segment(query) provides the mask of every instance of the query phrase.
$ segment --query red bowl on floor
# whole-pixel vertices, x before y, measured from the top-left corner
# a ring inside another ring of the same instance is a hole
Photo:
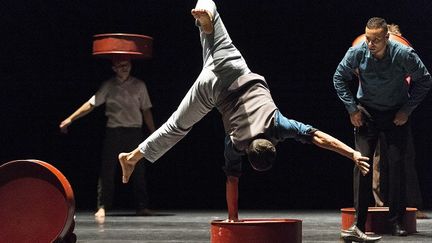
[[[45,162],[37,160],[17,160],[0,165],[0,242],[50,242],[67,237],[72,233],[74,225],[74,220],[75,204],[73,192],[69,183],[62,173],[51,165]]]

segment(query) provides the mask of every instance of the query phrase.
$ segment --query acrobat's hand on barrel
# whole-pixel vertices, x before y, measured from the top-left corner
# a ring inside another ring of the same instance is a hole
[[[237,222],[243,222],[237,218],[235,219],[228,218],[230,219],[226,219],[222,222],[232,223]]]

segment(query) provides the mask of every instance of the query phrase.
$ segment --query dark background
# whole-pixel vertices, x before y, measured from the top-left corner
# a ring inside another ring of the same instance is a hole
[[[104,80],[112,75],[109,62],[92,56],[92,35],[117,32],[142,34],[154,37],[154,57],[150,60],[135,61],[132,74],[146,81],[153,104],[153,112],[157,126],[161,125],[176,108],[202,67],[201,50],[198,34],[189,10],[195,6],[195,0],[115,0],[103,1],[3,0],[0,4],[0,73],[1,110],[0,129],[0,163],[18,159],[34,158],[48,162],[60,169],[73,186],[78,209],[94,209],[96,204],[96,187],[105,121],[102,107],[74,123],[68,135],[59,134],[58,124],[89,98]],[[379,16],[386,18],[388,22],[399,24],[405,37],[411,42],[427,67],[432,70],[432,23],[431,19],[432,3],[428,0],[405,1],[346,1],[229,0],[217,2],[218,8],[234,42],[254,72],[264,75],[268,81],[276,104],[286,116],[308,123],[337,137],[348,144],[353,145],[352,129],[347,113],[334,92],[332,77],[336,67],[355,37],[363,33],[365,23],[370,17]],[[264,173],[256,173],[247,166],[240,182],[240,209],[255,208],[278,208],[282,209],[301,208],[336,208],[352,206],[352,162],[337,154],[292,141],[285,141],[278,146],[279,157],[274,169]],[[180,142],[157,162],[148,167],[148,184],[152,208],[160,209],[179,208],[215,209],[225,208],[225,177],[222,170],[224,133],[220,115],[213,110]],[[417,165],[425,206],[432,207],[432,167],[429,153],[431,148],[431,94],[411,116],[417,154]],[[131,189],[119,184],[116,205],[120,208],[130,206]]]

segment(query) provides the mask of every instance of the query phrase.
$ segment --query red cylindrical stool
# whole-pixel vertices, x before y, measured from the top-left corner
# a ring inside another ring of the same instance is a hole
[[[72,189],[69,183],[62,173],[54,167],[46,162],[35,160],[16,160],[4,164],[0,166],[0,242],[73,242],[77,239],[72,232],[74,228],[74,219],[75,203]]]
[[[236,243],[240,242],[257,243],[302,243],[302,221],[295,219],[244,219],[239,222],[225,222],[221,220],[216,220],[211,222],[211,243]]]
[[[105,57],[111,59],[119,58],[126,59],[134,59],[138,58],[143,59],[147,59],[152,57],[152,48],[153,38],[148,36],[136,34],[118,33],[109,33],[103,34],[94,35],[93,46],[93,55],[101,57]]]
[[[391,233],[391,226],[388,220],[389,207],[369,207],[367,217],[365,228],[367,232],[373,232],[379,234],[387,234]],[[406,229],[408,233],[413,233],[417,232],[416,227],[416,208],[407,208],[403,219],[402,226]],[[355,208],[341,208],[342,216],[342,222],[341,229],[347,229],[353,224],[355,217]]]

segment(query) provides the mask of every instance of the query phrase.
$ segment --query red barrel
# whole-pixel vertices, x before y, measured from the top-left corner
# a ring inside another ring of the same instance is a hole
[[[45,162],[37,160],[16,160],[4,164],[0,166],[0,242],[12,242],[16,243],[25,242],[43,242],[64,241],[69,242],[73,237],[75,203],[72,188],[66,178],[61,172],[51,165]]]
[[[136,34],[116,33],[109,33],[105,34],[99,34],[93,36],[93,55],[103,57],[109,58],[111,59],[121,57],[125,59],[132,59],[141,58],[146,59],[152,57],[152,48],[153,38],[148,36]]]
[[[236,243],[240,242],[257,243],[302,243],[302,221],[295,219],[244,219],[239,222],[225,222],[221,220],[216,220],[211,222],[211,243]]]
[[[387,207],[369,207],[368,210],[366,223],[365,227],[367,232],[373,232],[379,234],[384,234],[391,233],[391,226],[388,220],[389,208]],[[407,230],[408,233],[416,233],[416,214],[417,208],[407,208],[402,222],[403,227]],[[341,229],[348,229],[353,223],[355,219],[355,208],[341,208],[342,218]]]

